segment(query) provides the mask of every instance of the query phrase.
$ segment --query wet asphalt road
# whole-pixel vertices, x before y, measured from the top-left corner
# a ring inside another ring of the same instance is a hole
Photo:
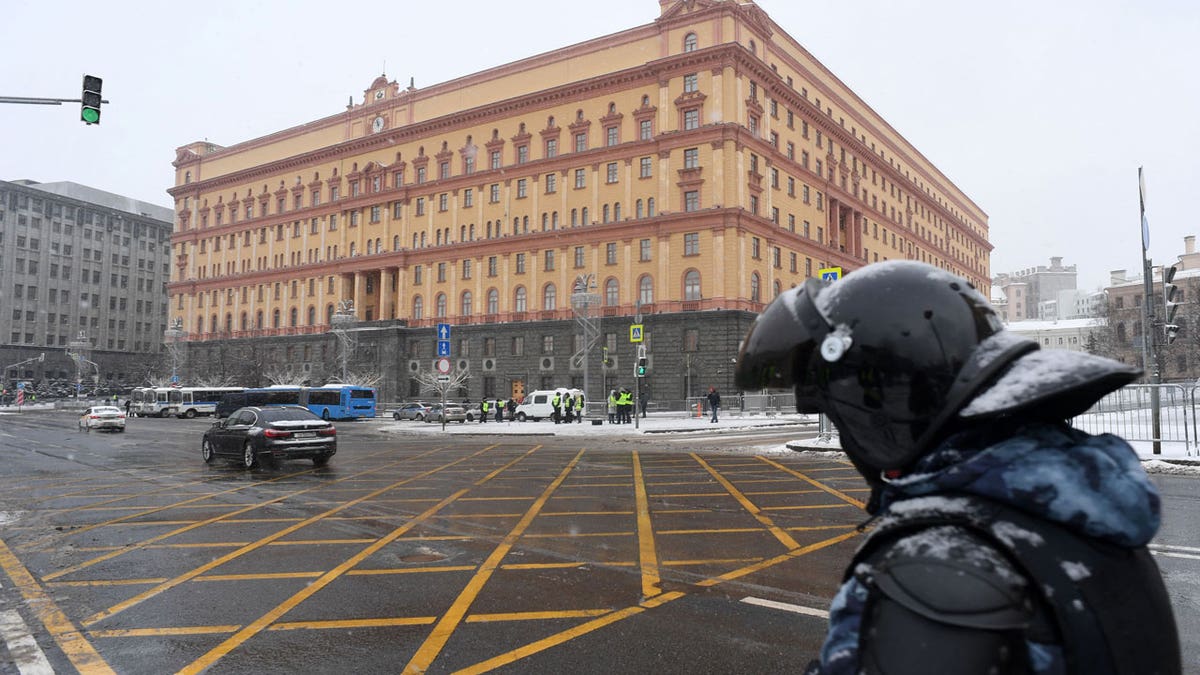
[[[502,672],[702,672],[753,673],[798,671],[815,655],[825,631],[824,612],[857,539],[864,485],[847,463],[792,454],[722,453],[703,440],[626,442],[532,437],[445,438],[384,434],[376,421],[339,424],[339,452],[324,469],[303,460],[249,471],[222,462],[207,467],[199,457],[199,438],[210,420],[136,419],[125,433],[78,433],[73,414],[45,412],[3,417],[0,433],[4,477],[0,492],[0,612],[16,612],[39,646],[43,662],[57,672],[167,673]],[[18,672],[14,664],[39,662],[11,639],[0,651],[0,673]]]

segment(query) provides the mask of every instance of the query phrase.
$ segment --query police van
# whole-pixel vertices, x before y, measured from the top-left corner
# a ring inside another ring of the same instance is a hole
[[[554,409],[551,403],[556,393],[560,396],[562,405],[560,409],[565,419],[568,398],[573,402],[576,397],[584,393],[578,389],[560,388],[555,390],[537,390],[527,394],[523,402],[517,406],[514,414],[516,420],[523,422],[527,420],[535,421],[552,418]]]

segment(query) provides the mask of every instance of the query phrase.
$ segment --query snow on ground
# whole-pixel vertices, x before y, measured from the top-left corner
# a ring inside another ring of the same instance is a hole
[[[811,415],[789,414],[770,416],[759,415],[739,417],[726,414],[720,415],[718,423],[711,423],[709,417],[683,417],[681,413],[650,413],[647,417],[638,419],[636,424],[609,424],[604,417],[602,425],[593,425],[587,417],[581,422],[555,424],[550,420],[519,422],[515,421],[450,423],[445,424],[445,432],[454,435],[511,435],[534,436],[540,435],[593,437],[599,435],[610,437],[634,437],[645,434],[683,434],[701,432],[724,434],[735,434],[751,429],[766,427],[781,427],[794,428],[799,432],[815,429],[816,417]],[[381,431],[400,434],[443,434],[442,424],[411,421],[387,421],[382,422]]]

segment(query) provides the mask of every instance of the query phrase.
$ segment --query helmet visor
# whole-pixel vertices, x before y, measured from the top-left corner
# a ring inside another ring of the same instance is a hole
[[[766,388],[795,388],[798,412],[817,412],[814,384],[804,381],[806,367],[813,352],[833,328],[817,308],[815,299],[830,283],[815,279],[808,279],[804,284],[781,293],[755,320],[742,344],[735,372],[735,382],[740,389],[755,390]]]

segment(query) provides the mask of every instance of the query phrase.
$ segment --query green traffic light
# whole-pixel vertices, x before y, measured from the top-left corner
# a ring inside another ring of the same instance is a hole
[[[81,113],[81,120],[89,124],[95,124],[99,122],[100,117],[100,113],[98,110],[90,108],[84,108]]]

